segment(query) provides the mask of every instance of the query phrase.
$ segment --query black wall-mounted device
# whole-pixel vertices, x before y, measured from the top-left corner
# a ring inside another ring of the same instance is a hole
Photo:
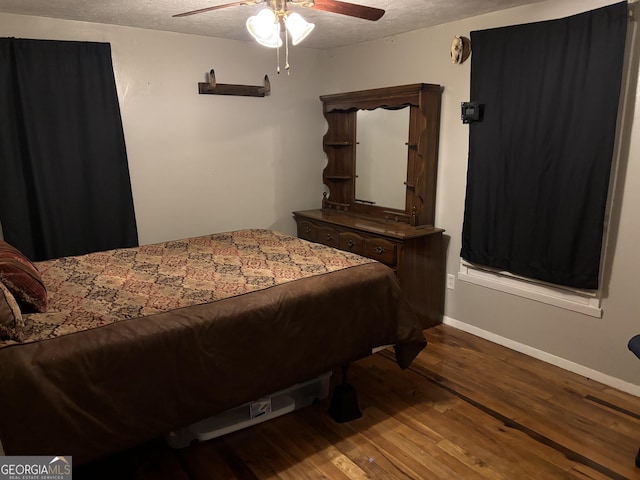
[[[477,102],[461,102],[461,117],[463,124],[467,124],[473,122],[478,122],[482,120],[484,105],[480,104]]]

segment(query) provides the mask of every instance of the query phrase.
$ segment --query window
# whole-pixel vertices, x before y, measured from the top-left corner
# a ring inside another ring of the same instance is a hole
[[[600,317],[598,291],[604,220],[615,139],[617,113],[622,75],[628,11],[626,1],[614,5],[562,19],[475,32],[471,33],[472,47],[471,100],[483,106],[483,120],[470,124],[469,161],[462,242],[460,279],[524,295]]]

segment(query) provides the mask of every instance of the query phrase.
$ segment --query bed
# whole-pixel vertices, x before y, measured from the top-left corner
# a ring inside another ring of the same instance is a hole
[[[397,364],[404,369],[427,344],[420,326],[401,292],[394,274],[388,267],[372,260],[269,230],[251,229],[34,263],[29,288],[17,289],[10,275],[1,276],[5,306],[0,305],[3,326],[0,353],[0,438],[7,455],[71,455],[76,466],[139,444],[186,425],[368,356],[377,346],[394,345]],[[13,273],[21,273],[30,266],[21,264]],[[7,319],[9,310],[16,318]]]

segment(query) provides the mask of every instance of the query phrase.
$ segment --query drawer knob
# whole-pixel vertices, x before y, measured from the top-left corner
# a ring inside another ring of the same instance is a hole
[[[374,249],[375,253],[379,255],[382,255],[385,251],[385,249],[384,248],[380,246],[376,246]]]
[[[348,248],[352,249],[356,246],[356,242],[350,239],[347,243]]]
[[[326,238],[328,241],[332,241],[333,239],[333,237],[331,233],[327,233]]]
[[[304,233],[309,234],[311,231],[311,227],[307,226],[304,229]]]

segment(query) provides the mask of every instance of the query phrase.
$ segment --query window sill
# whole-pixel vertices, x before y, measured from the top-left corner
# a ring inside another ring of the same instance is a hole
[[[559,287],[529,279],[518,277],[507,272],[502,272],[487,270],[471,264],[461,259],[460,269],[457,277],[463,281],[548,304],[601,319],[602,313],[598,292]]]

